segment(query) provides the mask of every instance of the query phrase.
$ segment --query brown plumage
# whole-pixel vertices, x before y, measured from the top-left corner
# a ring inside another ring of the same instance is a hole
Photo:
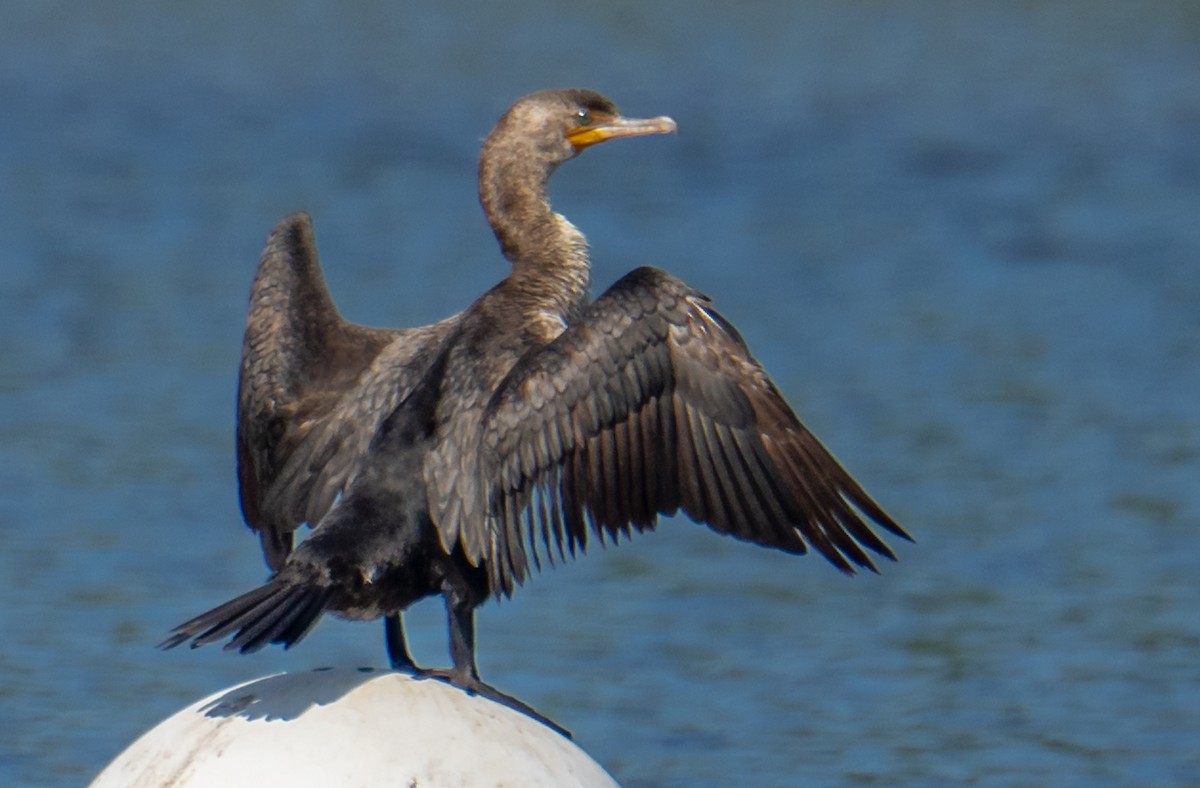
[[[589,264],[584,236],[546,202],[546,182],[557,166],[592,144],[616,137],[674,131],[671,119],[625,120],[609,100],[589,90],[561,90],[527,96],[509,108],[483,146],[480,167],[480,200],[513,272],[464,311],[431,326],[397,330],[365,329],[340,318],[322,279],[308,215],[289,215],[270,234],[253,286],[243,352],[238,421],[238,460],[242,508],[274,573],[267,584],[177,627],[163,646],[228,640],[226,648],[250,653],[270,642],[291,646],[327,611],[352,619],[384,617],[392,665],[416,671],[404,642],[400,613],[425,595],[443,594],[449,612],[453,669],[428,673],[535,713],[479,681],[474,654],[474,609],[490,595],[509,595],[534,569],[586,549],[590,535],[610,538],[654,527],[658,515],[681,511],[721,533],[796,554],[813,548],[844,572],[874,567],[867,551],[895,558],[867,522],[908,538],[798,420],[732,326],[713,309],[708,298],[661,270],[639,267],[589,304]],[[293,550],[293,532],[305,522],[316,530]]]

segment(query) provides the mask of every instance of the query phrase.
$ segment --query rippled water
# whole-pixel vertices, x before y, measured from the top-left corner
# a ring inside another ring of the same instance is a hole
[[[1200,784],[1200,450],[1200,90],[1200,15],[1192,3],[842,4],[508,4],[456,12],[386,3],[256,2],[227,7],[123,3],[9,2],[0,30],[0,633],[0,696],[5,714],[0,783],[84,783],[141,731],[193,699],[254,675],[324,664],[382,664],[381,627],[326,620],[297,650],[234,658],[215,649],[163,654],[152,648],[169,626],[261,581],[265,568],[236,508],[231,422],[246,292],[265,231],[291,209],[313,212],[332,291],[349,318],[373,324],[422,324],[461,308],[505,271],[473,196],[477,144],[510,100],[541,87],[580,83],[610,93],[629,113],[674,115],[679,136],[629,141],[590,152],[555,177],[555,204],[590,235],[601,287],[638,263],[657,263],[714,295],[807,421],[917,537],[879,577],[842,578],[816,558],[790,558],[722,539],[684,522],[535,579],[514,601],[480,611],[483,675],[573,729],[578,741],[626,785],[937,784]],[[417,609],[410,625],[418,660],[445,664],[443,615],[433,603]]]

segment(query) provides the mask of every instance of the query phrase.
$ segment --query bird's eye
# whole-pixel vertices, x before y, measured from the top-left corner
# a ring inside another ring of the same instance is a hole
[[[591,122],[591,115],[587,110],[581,109],[576,112],[576,117],[578,125],[583,126],[589,125]]]

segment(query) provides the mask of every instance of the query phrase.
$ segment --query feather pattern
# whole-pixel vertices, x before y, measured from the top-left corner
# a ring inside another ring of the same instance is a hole
[[[875,568],[865,549],[891,559],[894,555],[869,527],[868,520],[903,538],[908,536],[863,491],[835,459],[798,420],[732,326],[712,308],[708,298],[660,270],[641,267],[619,281],[554,341],[526,353],[499,385],[483,416],[480,472],[487,497],[486,517],[478,521],[485,538],[463,540],[468,558],[489,565],[493,593],[508,594],[540,565],[538,555],[586,550],[589,531],[601,540],[653,527],[657,516],[682,511],[719,532],[796,554],[812,548],[844,572]]]
[[[344,321],[329,297],[319,265],[310,216],[299,212],[283,219],[269,236],[253,283],[244,339],[238,402],[238,467],[241,503],[248,526],[259,532],[270,568],[278,570],[292,549],[293,533],[301,524],[317,525],[344,492],[367,461],[370,445],[381,425],[428,372],[427,349],[440,343],[454,323],[454,318],[414,329],[375,329]]]

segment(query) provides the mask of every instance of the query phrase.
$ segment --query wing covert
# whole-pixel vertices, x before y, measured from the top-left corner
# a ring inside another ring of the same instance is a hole
[[[474,562],[487,558],[493,591],[507,594],[533,569],[586,548],[590,532],[602,540],[654,527],[657,515],[682,511],[720,533],[798,554],[812,546],[843,572],[875,567],[863,548],[892,559],[894,555],[872,531],[862,515],[904,539],[909,537],[862,489],[796,417],[733,327],[710,307],[709,299],[663,271],[641,267],[617,282],[556,340],[523,356],[496,391],[484,415],[481,467],[490,493],[486,535],[480,550],[467,552]]]
[[[418,361],[426,348],[439,342],[447,330],[447,321],[418,329],[397,330],[370,328],[345,321],[334,306],[321,273],[311,221],[305,213],[295,213],[280,221],[269,235],[252,286],[244,340],[239,386],[237,439],[240,498],[247,525],[259,532],[268,565],[278,570],[292,548],[293,531],[305,522],[315,527],[356,473],[380,424],[404,398],[424,371]]]

